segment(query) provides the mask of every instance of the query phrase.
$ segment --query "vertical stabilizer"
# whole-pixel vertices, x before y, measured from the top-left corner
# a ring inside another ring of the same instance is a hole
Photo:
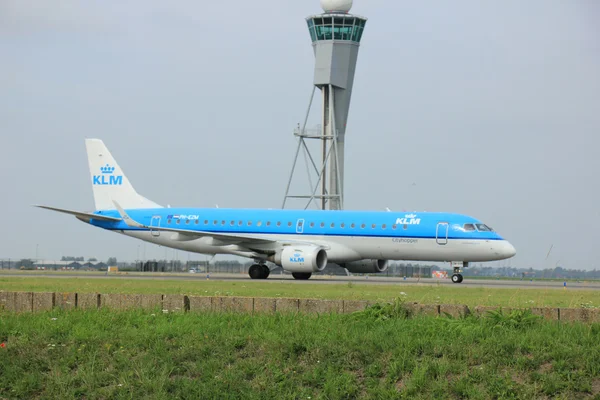
[[[115,209],[114,201],[118,202],[122,207],[127,209],[146,208],[160,208],[161,206],[139,195],[135,190],[101,139],[86,139],[86,144],[88,160],[93,188],[93,192],[96,210],[102,210]]]

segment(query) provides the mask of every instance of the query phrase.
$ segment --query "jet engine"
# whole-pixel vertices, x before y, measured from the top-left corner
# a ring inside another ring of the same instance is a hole
[[[276,253],[273,257],[271,261],[280,266],[285,270],[294,273],[310,273],[322,271],[327,266],[327,253],[323,248],[316,246],[289,246],[284,248],[281,252]]]
[[[388,260],[365,259],[363,260],[341,264],[342,267],[346,268],[349,272],[354,273],[381,273],[386,271],[388,267]]]

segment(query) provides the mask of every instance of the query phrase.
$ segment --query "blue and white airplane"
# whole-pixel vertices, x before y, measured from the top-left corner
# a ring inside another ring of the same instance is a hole
[[[248,269],[251,279],[266,279],[271,271],[267,261],[290,271],[295,279],[309,279],[313,273],[322,271],[328,263],[336,264],[353,273],[380,273],[386,271],[389,260],[402,260],[452,262],[454,268],[453,283],[462,283],[461,269],[471,263],[506,259],[516,255],[515,248],[492,229],[477,219],[464,215],[447,213],[283,210],[247,209],[164,208],[137,193],[102,141],[97,139],[87,139],[86,144],[96,212],[81,212],[46,206],[39,207],[73,215],[88,224],[166,247],[210,255],[229,254],[253,259],[255,263]]]

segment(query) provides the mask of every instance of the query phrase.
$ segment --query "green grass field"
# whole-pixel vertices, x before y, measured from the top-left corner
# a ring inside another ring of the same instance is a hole
[[[152,293],[212,296],[286,297],[293,298],[338,299],[360,299],[378,301],[389,301],[398,297],[425,304],[465,304],[471,306],[544,307],[542,306],[563,307],[600,307],[600,290],[508,288],[476,288],[461,286],[435,285],[390,285],[361,283],[319,284],[289,281],[232,281],[196,280],[198,281],[128,279],[124,277],[104,279],[80,278],[10,277],[0,277],[0,290],[11,291],[86,292],[145,294]]]
[[[149,398],[248,399],[373,399],[404,398],[416,399],[600,398],[600,325],[567,324],[547,322],[521,314],[452,320],[444,318],[419,317],[406,319],[400,309],[389,307],[382,310],[373,309],[353,315],[303,315],[163,314],[160,310],[120,312],[106,311],[57,311],[35,314],[0,314],[0,398],[113,399]]]

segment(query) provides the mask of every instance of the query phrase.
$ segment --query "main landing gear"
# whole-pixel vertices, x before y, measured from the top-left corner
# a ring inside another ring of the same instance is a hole
[[[267,279],[270,273],[270,270],[268,266],[264,264],[253,264],[249,269],[249,276],[253,279]]]
[[[292,276],[297,280],[309,280],[312,275],[312,273],[304,273],[294,272],[296,273],[292,273]]]

